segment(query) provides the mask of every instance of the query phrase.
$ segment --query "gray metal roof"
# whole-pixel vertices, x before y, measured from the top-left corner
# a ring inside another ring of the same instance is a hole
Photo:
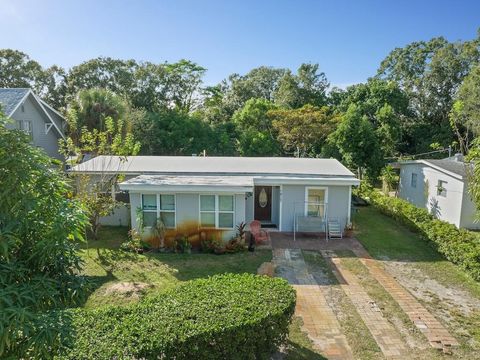
[[[5,115],[10,116],[12,112],[31,89],[25,88],[0,88],[0,103],[3,111]]]
[[[421,164],[425,165],[438,170],[456,178],[461,179],[465,178],[467,175],[466,170],[466,163],[462,161],[456,160],[453,156],[452,158],[440,159],[416,160],[412,160],[402,161],[395,163],[390,164],[394,167],[398,168],[404,165]]]
[[[458,161],[450,160],[443,159],[445,160],[426,160],[426,162],[441,168],[447,171],[454,173],[463,177],[467,176],[466,175],[466,171],[465,164],[466,163]]]
[[[71,172],[94,173],[154,174],[170,174],[180,175],[184,174],[211,175],[274,175],[326,177],[344,177],[355,179],[355,175],[344,166],[336,159],[271,157],[214,157],[176,156],[131,156],[127,157],[111,156],[99,156],[72,168]]]

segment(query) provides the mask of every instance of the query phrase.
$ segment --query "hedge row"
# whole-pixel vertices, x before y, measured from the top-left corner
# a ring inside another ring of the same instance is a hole
[[[71,328],[75,331],[60,353],[59,359],[267,359],[286,340],[288,329],[295,308],[295,291],[286,281],[247,274],[240,275],[226,274],[204,279],[194,280],[165,293],[126,307],[110,307],[93,310],[72,310]]]
[[[377,208],[383,213],[394,218],[422,236],[427,241],[431,243],[438,252],[444,255],[446,259],[460,266],[470,274],[475,280],[480,281],[480,237],[476,234],[470,231],[463,229],[459,229],[455,226],[449,223],[437,219],[426,210],[418,208],[404,200],[386,196],[376,191],[371,191],[366,194],[371,204]]]

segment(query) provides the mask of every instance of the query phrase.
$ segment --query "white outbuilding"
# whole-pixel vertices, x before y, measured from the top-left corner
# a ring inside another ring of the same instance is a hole
[[[398,196],[420,208],[425,208],[432,214],[438,218],[453,224],[460,228],[475,229],[480,229],[480,222],[476,220],[476,208],[468,192],[466,166],[461,155],[456,155],[449,158],[438,160],[416,160],[399,162],[394,165],[400,169],[400,176]]]

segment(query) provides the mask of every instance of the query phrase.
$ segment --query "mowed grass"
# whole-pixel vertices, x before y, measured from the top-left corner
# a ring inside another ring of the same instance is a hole
[[[109,304],[121,305],[136,301],[140,298],[164,291],[185,281],[201,278],[223,273],[255,273],[262,262],[271,261],[271,251],[266,250],[220,255],[197,253],[190,254],[156,253],[136,254],[119,250],[120,244],[127,239],[128,228],[116,227],[102,227],[100,231],[98,240],[91,239],[81,247],[80,254],[85,263],[82,272],[92,280],[93,287],[84,307],[97,307]],[[112,290],[112,286],[121,283],[140,285],[140,290],[122,293]]]

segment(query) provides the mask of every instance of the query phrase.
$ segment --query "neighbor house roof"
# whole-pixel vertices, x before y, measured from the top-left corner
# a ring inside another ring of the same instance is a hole
[[[430,159],[428,160],[415,160],[399,162],[393,165],[397,167],[404,165],[415,164],[422,164],[433,168],[456,178],[461,179],[466,178],[466,167],[465,162],[461,161],[456,161],[452,159]]]
[[[5,115],[11,116],[18,106],[30,91],[30,89],[26,88],[0,88],[0,104]]]
[[[61,137],[65,139],[65,136],[63,132],[60,128],[60,124],[55,121],[49,112],[49,110],[53,112],[57,115],[63,118],[63,116],[49,105],[38,97],[31,89],[27,88],[0,88],[0,104],[4,113],[9,117],[13,115],[17,109],[25,100],[30,94],[34,100],[38,105],[43,112]]]
[[[131,156],[127,157],[111,156],[99,156],[71,168],[71,172],[95,173],[152,174],[174,174],[181,175],[189,174],[206,175],[210,174],[217,175],[267,175],[307,177],[338,177],[355,179],[355,175],[336,159],[270,157],[216,157],[176,156]]]

